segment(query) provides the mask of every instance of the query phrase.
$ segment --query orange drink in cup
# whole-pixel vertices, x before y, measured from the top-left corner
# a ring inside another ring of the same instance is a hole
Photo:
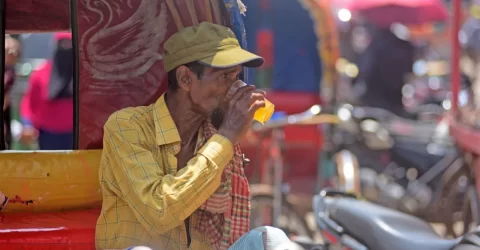
[[[254,119],[262,124],[264,124],[270,119],[274,112],[275,108],[274,104],[269,101],[266,98],[264,99],[265,103],[265,107],[260,108],[256,111],[254,115]],[[228,100],[230,100],[238,89],[242,87],[247,85],[246,83],[240,80],[237,80],[232,86],[228,92],[226,98]]]

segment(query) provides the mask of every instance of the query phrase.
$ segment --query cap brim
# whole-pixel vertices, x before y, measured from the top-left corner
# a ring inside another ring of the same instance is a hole
[[[261,57],[240,48],[231,49],[222,51],[217,53],[213,56],[199,60],[200,63],[208,66],[214,68],[226,68],[233,67],[238,65],[242,65],[246,67],[253,67],[251,68],[260,67],[264,63],[264,59]]]

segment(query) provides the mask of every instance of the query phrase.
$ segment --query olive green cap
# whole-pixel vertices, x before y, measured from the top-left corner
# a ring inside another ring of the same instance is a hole
[[[180,66],[196,61],[213,68],[226,68],[241,65],[248,67],[259,67],[265,62],[263,58],[247,51],[241,48],[239,43],[235,35],[232,30],[224,26],[206,22],[203,22],[198,25],[184,28],[171,36],[164,44],[164,66],[166,73]]]

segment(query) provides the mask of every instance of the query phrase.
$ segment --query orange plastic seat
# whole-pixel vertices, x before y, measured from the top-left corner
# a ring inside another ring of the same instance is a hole
[[[100,208],[94,209],[58,212],[24,213],[0,213],[0,249],[31,250],[84,250],[95,249],[95,228],[96,222],[100,213]]]

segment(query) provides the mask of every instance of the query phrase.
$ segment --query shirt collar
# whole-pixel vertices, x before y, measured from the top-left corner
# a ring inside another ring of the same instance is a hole
[[[166,104],[165,97],[165,92],[156,102],[153,109],[154,122],[156,134],[156,141],[158,145],[164,145],[178,142],[182,142],[181,141],[177,128],[174,122]]]

